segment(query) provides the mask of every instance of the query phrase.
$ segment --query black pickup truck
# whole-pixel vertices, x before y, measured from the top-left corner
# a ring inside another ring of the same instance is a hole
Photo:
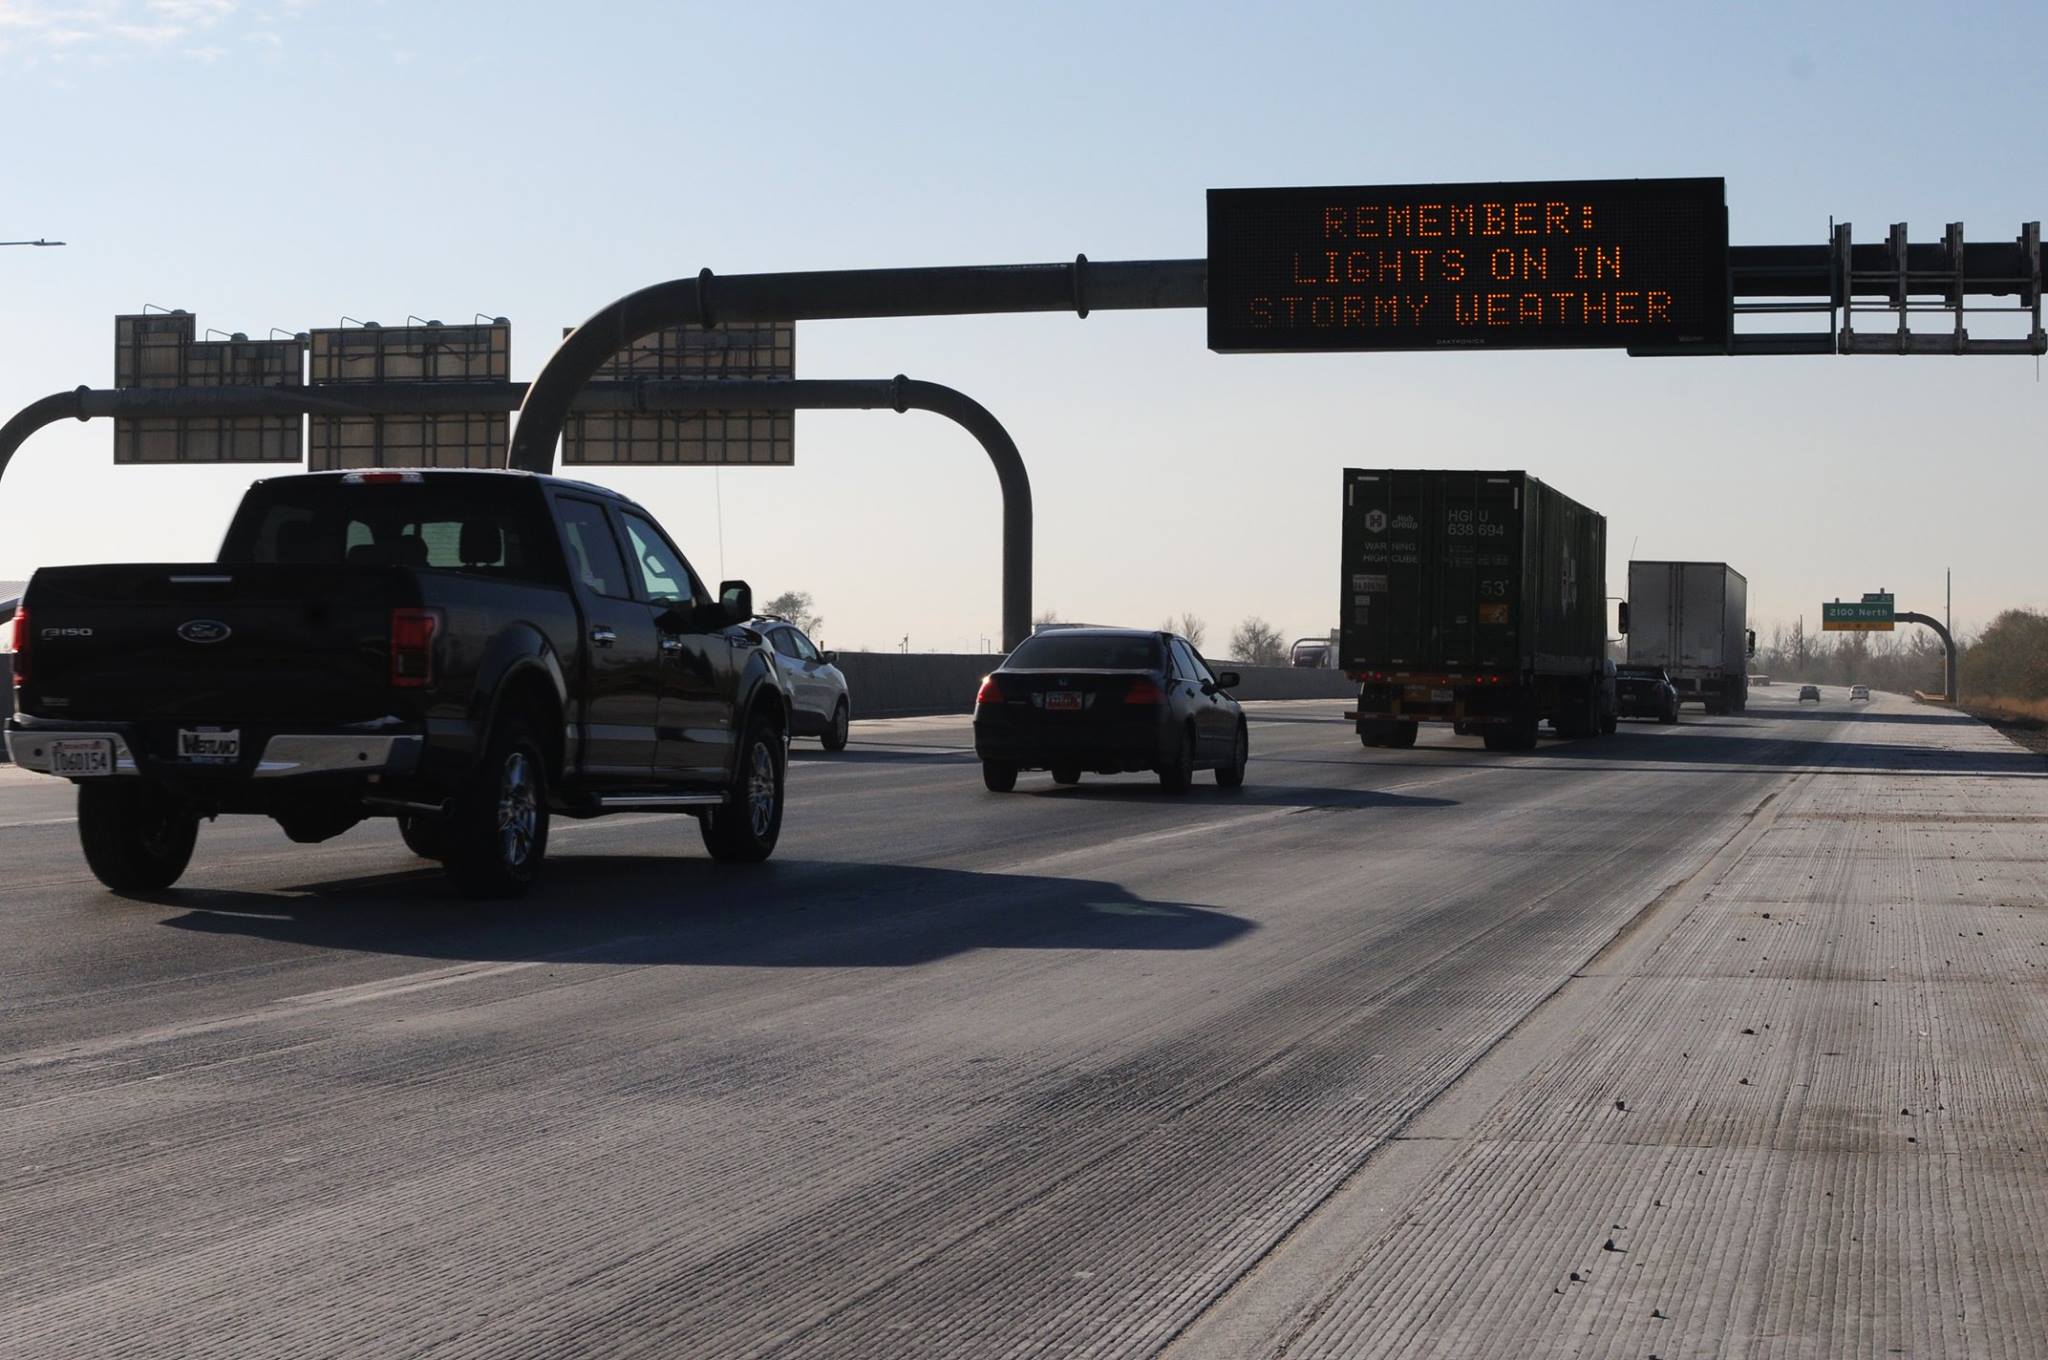
[[[8,750],[19,767],[75,781],[81,846],[96,877],[115,890],[156,890],[175,882],[190,861],[199,820],[230,812],[272,816],[294,842],[325,841],[371,816],[395,816],[407,846],[444,866],[467,896],[515,896],[531,885],[545,855],[551,813],[580,819],[620,811],[676,810],[698,816],[707,849],[720,860],[759,861],[773,852],[782,821],[790,700],[761,637],[743,625],[754,613],[747,584],[726,581],[714,597],[650,515],[617,493],[570,480],[512,472],[369,470],[263,479],[246,492],[215,563],[43,568],[31,578],[14,623],[16,714],[5,725]]]

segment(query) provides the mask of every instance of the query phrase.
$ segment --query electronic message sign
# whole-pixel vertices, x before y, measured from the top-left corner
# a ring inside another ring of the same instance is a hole
[[[1270,352],[1631,346],[1726,351],[1730,327],[1725,186],[1721,178],[1212,190],[1208,194],[1209,347],[1220,352]]]

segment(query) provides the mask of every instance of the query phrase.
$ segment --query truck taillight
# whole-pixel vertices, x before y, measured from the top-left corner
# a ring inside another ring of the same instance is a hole
[[[390,683],[395,687],[425,687],[433,682],[433,646],[440,622],[440,611],[432,609],[393,608],[390,619]]]
[[[985,705],[1000,704],[1004,698],[994,675],[984,677],[979,687],[975,702],[977,707]]]
[[[12,672],[12,686],[18,690],[26,684],[29,668],[29,616],[26,608],[18,606],[12,620],[10,635],[10,649],[13,653]]]

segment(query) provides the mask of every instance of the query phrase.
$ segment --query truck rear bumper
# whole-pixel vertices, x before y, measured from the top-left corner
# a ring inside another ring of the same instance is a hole
[[[5,735],[9,756],[22,770],[69,778],[55,769],[54,743],[102,740],[112,743],[112,777],[157,777],[215,782],[244,779],[268,781],[327,775],[405,776],[419,767],[424,742],[420,734],[273,732],[257,739],[253,756],[245,754],[232,763],[216,765],[135,754],[138,747],[148,753],[151,743],[130,725],[52,722],[18,717],[9,721]]]

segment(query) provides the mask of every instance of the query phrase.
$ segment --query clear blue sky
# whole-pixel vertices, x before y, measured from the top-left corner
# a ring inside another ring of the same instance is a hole
[[[60,236],[65,250],[0,249],[0,408],[111,376],[112,316],[151,303],[195,310],[200,326],[260,333],[367,317],[509,315],[516,377],[531,377],[560,329],[634,286],[694,272],[1201,256],[1208,186],[1725,175],[1735,243],[1823,241],[1831,214],[1872,240],[1899,219],[1925,240],[1959,217],[1977,239],[2007,238],[2048,209],[2035,6],[1809,5],[1628,6],[347,4],[332,0],[0,0],[0,238]],[[1347,464],[1525,467],[1610,516],[1612,594],[1629,556],[1728,558],[1750,575],[1755,622],[1816,617],[1818,599],[1888,586],[1906,607],[1938,608],[1943,568],[1955,567],[1957,621],[1974,627],[2008,604],[2048,605],[2039,538],[2048,394],[2031,359],[1869,358],[1630,360],[1618,353],[1220,356],[1207,352],[1199,312],[818,323],[799,328],[799,373],[812,377],[918,376],[964,388],[993,409],[1019,438],[1037,491],[1038,604],[1084,620],[1149,622],[1188,609],[1210,621],[1211,649],[1247,613],[1302,635],[1335,622],[1338,471]],[[972,647],[999,627],[995,480],[973,443],[935,416],[800,414],[794,470],[650,470],[611,478],[657,510],[704,572],[814,592],[835,646]],[[207,557],[249,469],[112,469],[110,426],[69,424],[36,437],[0,483],[0,579],[57,561]]]

